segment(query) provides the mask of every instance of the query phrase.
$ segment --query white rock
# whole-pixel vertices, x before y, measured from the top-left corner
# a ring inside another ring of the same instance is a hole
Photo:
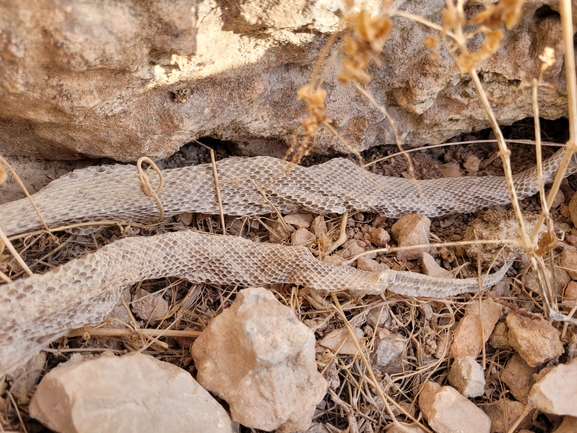
[[[473,357],[466,356],[464,357],[460,357],[455,359],[451,367],[448,378],[449,383],[455,388],[464,396],[468,398],[478,397],[484,394],[485,381],[483,369],[476,361]]]
[[[316,238],[314,234],[304,228],[300,228],[291,234],[291,245],[306,245],[314,242]]]
[[[169,305],[160,292],[150,293],[141,288],[138,288],[135,293],[132,300],[132,310],[141,319],[146,321],[155,320],[159,320],[165,317],[169,310]]]
[[[522,359],[518,353],[515,353],[509,360],[506,365],[501,374],[501,380],[508,386],[511,393],[516,400],[523,403],[527,403],[528,396],[534,383],[533,375],[537,372],[537,369],[530,366]]]
[[[402,217],[393,225],[391,230],[393,235],[396,240],[399,247],[406,247],[416,245],[420,245],[429,244],[429,239],[431,220],[424,215],[416,214],[410,214]],[[409,260],[421,257],[423,252],[429,252],[431,248],[420,248],[420,249],[397,251],[397,258],[400,260]]]
[[[240,291],[232,305],[213,320],[193,344],[191,350],[198,373],[197,380],[207,389],[225,400],[229,405],[233,419],[247,427],[269,431],[276,429],[280,432],[306,430],[310,425],[315,409],[326,393],[327,381],[318,373],[315,358],[315,339],[313,331],[297,320],[292,310],[278,302],[272,293],[262,288],[252,288]]]
[[[560,341],[559,332],[548,322],[542,318],[537,316],[533,317],[527,317],[517,314],[513,311],[510,311],[506,320],[509,330],[508,332],[509,342],[516,351],[527,363],[530,367],[536,367],[561,355],[564,351],[562,343]]]
[[[338,328],[328,333],[323,339],[319,341],[319,345],[328,349],[335,353],[345,355],[356,355],[358,352],[357,348],[348,331],[347,328]],[[363,337],[364,333],[360,328],[354,328],[355,333],[358,341]]]
[[[443,278],[452,278],[451,272],[441,267],[431,255],[426,252],[422,252],[422,262],[423,272],[427,275],[434,277]]]
[[[432,429],[437,433],[489,433],[491,428],[491,423],[489,418],[484,412],[463,396],[458,391],[451,387],[447,386],[442,387],[436,383],[428,381],[424,384],[419,397],[419,403],[420,409]]]
[[[575,359],[566,364],[561,364],[555,367],[541,378],[538,382],[534,384],[531,390],[528,401],[531,406],[544,413],[558,415],[568,415],[573,417],[577,417],[577,400],[576,396],[577,384],[577,359]]]
[[[149,356],[136,352],[120,357],[102,357],[53,370],[43,378],[32,400],[30,407],[31,416],[53,430],[60,432],[132,432],[136,433],[151,432],[192,432],[196,433],[215,432],[232,432],[229,416],[216,400],[195,381],[189,373],[169,363],[156,360]]]
[[[284,217],[285,222],[294,226],[298,228],[303,228],[308,229],[311,225],[313,218],[312,214],[308,213],[298,213],[294,214],[290,214],[285,216]]]
[[[455,331],[453,341],[450,348],[450,354],[455,358],[466,356],[477,357],[481,351],[482,347],[490,336],[501,314],[503,307],[491,298],[482,300],[481,312],[482,310],[481,319],[479,316],[479,307],[477,299],[466,306],[465,314],[459,322]],[[482,322],[483,329],[479,326]]]

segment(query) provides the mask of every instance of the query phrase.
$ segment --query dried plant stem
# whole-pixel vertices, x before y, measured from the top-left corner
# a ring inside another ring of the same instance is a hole
[[[534,249],[525,228],[525,224],[517,195],[513,181],[513,175],[511,165],[510,156],[511,152],[508,148],[503,135],[485,92],[476,70],[472,67],[469,72],[489,121],[496,137],[499,148],[499,153],[503,164],[503,168],[513,208],[519,229],[523,248],[527,251]]]
[[[195,139],[196,142],[209,150],[211,160],[213,177],[214,180],[216,196],[219,208],[221,223],[223,232],[223,236],[227,234],[226,230],[226,226],[224,216],[220,187],[216,165],[214,150]]]
[[[141,183],[142,189],[145,195],[153,197],[159,209],[159,215],[155,224],[159,224],[164,217],[164,209],[161,201],[157,194],[160,194],[163,185],[164,179],[161,171],[155,163],[149,157],[140,157],[137,162],[137,168],[138,178]],[[143,169],[142,165],[144,162],[148,163],[151,167],[159,176],[159,184],[155,191],[152,187],[147,170]]]
[[[566,76],[567,88],[569,123],[570,135],[569,140],[566,145],[566,150],[547,198],[547,206],[550,207],[559,189],[566,170],[572,157],[577,151],[577,88],[573,39],[572,8],[571,0],[563,0],[560,2],[564,55],[564,64]],[[538,219],[534,231],[530,234],[535,237],[537,228],[543,223],[545,217],[542,213]]]
[[[27,265],[20,255],[16,250],[2,229],[0,227],[0,241],[2,241],[13,256],[29,276],[33,276],[33,273]]]
[[[376,378],[370,364],[365,355],[356,336],[356,334],[349,321],[348,321],[337,296],[333,293],[330,293],[336,309],[341,317],[349,333],[351,340],[355,346],[360,357],[368,372],[372,383],[371,385],[375,387],[379,396],[382,400],[389,415],[395,424],[399,424],[389,404],[390,401],[396,408],[408,418],[428,433],[433,433],[431,431],[417,420],[401,406],[397,403],[389,396],[383,392],[379,382]]]

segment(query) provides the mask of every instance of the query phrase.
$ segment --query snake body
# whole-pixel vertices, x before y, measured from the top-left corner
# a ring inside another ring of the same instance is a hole
[[[72,329],[99,323],[115,306],[124,288],[139,281],[170,276],[181,277],[197,283],[233,284],[247,287],[278,283],[291,283],[323,292],[347,290],[357,294],[378,293],[387,290],[412,296],[442,297],[479,290],[478,279],[440,279],[413,273],[389,270],[378,273],[320,262],[306,248],[254,242],[238,237],[201,234],[189,230],[147,237],[134,237],[122,239],[44,274],[31,276],[0,287],[0,376],[10,371],[50,342]],[[438,216],[456,212],[470,212],[486,206],[510,202],[505,180],[500,177],[438,179],[423,181],[384,177],[369,173],[345,159],[337,159],[321,165],[305,168],[267,157],[231,158],[217,163],[223,210],[227,215],[248,215],[271,214],[273,207],[284,213],[303,209],[317,213],[342,213],[348,210],[370,211],[393,217],[414,213]],[[77,170],[55,181],[32,197],[49,226],[110,219],[148,223],[156,219],[158,208],[154,200],[142,193],[134,166],[113,165]],[[163,171],[164,186],[159,196],[167,216],[184,212],[219,213],[211,165],[200,165]],[[41,224],[29,201],[25,199],[0,206],[0,225],[10,235],[40,228]],[[514,181],[521,198],[534,194],[538,188],[535,168],[515,175]],[[563,155],[561,150],[543,164],[545,182],[551,180]],[[511,264],[510,260],[501,269],[485,278],[482,287],[492,286],[503,277]],[[577,171],[573,162],[568,174]]]

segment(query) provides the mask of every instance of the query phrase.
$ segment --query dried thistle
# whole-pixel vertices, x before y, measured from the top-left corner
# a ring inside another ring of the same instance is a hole
[[[521,16],[522,8],[524,1],[522,0],[502,0],[497,3],[487,7],[486,10],[476,15],[469,23],[473,25],[480,24],[491,27],[498,27],[504,23],[509,31],[517,24]]]
[[[297,101],[304,101],[309,116],[302,122],[305,129],[305,134],[309,136],[314,136],[322,123],[326,121],[325,108],[325,101],[327,94],[325,90],[321,88],[313,89],[309,84],[299,89],[297,93]]]
[[[545,47],[542,54],[539,57],[542,63],[541,68],[541,73],[545,72],[545,71],[556,63],[555,52],[553,48],[549,47]]]
[[[368,83],[371,78],[370,74],[365,70],[369,67],[371,61],[378,65],[381,65],[375,55],[382,52],[384,43],[391,31],[392,24],[386,8],[379,15],[372,17],[365,9],[351,19],[351,25],[353,29],[353,35],[347,34],[344,39],[344,46],[343,51],[346,56],[342,63],[343,67],[343,72],[336,77],[343,84],[349,85],[352,80],[364,84]]]

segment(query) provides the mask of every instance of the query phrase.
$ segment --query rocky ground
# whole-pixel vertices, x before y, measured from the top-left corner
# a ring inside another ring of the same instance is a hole
[[[436,300],[411,298],[390,294],[355,299],[345,294],[326,298],[296,287],[276,285],[265,289],[196,285],[174,278],[144,282],[126,290],[124,304],[116,308],[113,321],[56,342],[0,384],[0,423],[6,431],[47,431],[43,424],[57,431],[89,431],[94,422],[108,431],[246,431],[371,432],[500,432],[568,432],[577,430],[577,360],[577,335],[573,327],[546,320],[537,283],[521,257],[503,281],[488,292]],[[457,215],[432,219],[410,216],[399,222],[368,213],[351,214],[346,222],[346,242],[332,254],[344,258],[382,247],[462,241],[469,225],[476,218],[499,224],[508,209],[497,209],[491,214]],[[88,235],[61,233],[56,241],[43,234],[15,240],[15,246],[35,273],[45,271],[129,234],[148,235],[188,227],[216,233],[222,232],[218,216],[184,214],[165,221],[153,230],[111,228]],[[275,217],[226,219],[228,233],[256,240],[306,245],[321,259],[341,230],[341,216],[302,214],[284,215],[285,225]],[[501,165],[492,142],[442,147],[411,153],[416,178],[501,175]],[[476,276],[478,264],[464,249],[440,246],[418,251],[391,253],[376,252],[357,260],[354,266],[368,270],[390,268],[452,278]],[[577,311],[577,232],[572,221],[577,221],[577,211],[571,202],[577,187],[575,178],[565,180],[552,212],[560,242],[555,257],[559,307],[566,315]],[[108,161],[48,162],[11,158],[11,162],[32,192],[72,168]],[[397,151],[394,147],[380,147],[362,154],[368,170],[388,176],[410,176],[405,155],[380,160]],[[165,168],[208,161],[207,150],[192,143],[158,165]],[[534,165],[532,146],[512,145],[515,171]],[[546,123],[544,140],[564,142],[566,126],[561,122]],[[24,273],[7,254],[0,263],[0,269],[16,280]],[[0,201],[11,201],[22,195],[13,181],[0,187]],[[531,122],[522,122],[507,130],[511,138],[529,138]],[[522,203],[527,216],[540,211],[536,196]],[[211,142],[219,159],[230,155],[225,145]],[[458,141],[490,139],[490,133],[482,131]],[[139,404],[127,405],[126,401],[144,401],[145,413]],[[303,162],[312,165],[324,157],[315,157]]]

